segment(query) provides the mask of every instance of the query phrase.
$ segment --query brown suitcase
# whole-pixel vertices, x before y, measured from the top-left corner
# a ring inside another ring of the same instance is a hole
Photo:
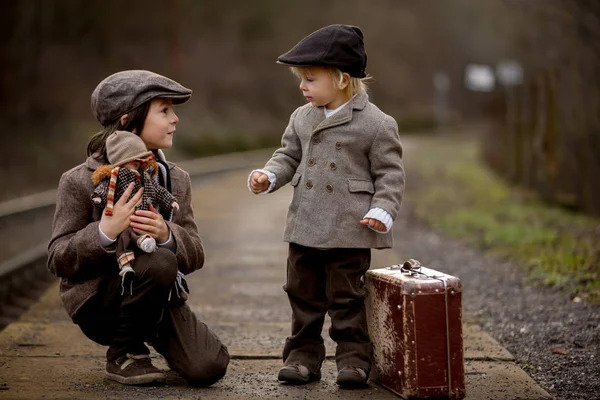
[[[365,274],[365,283],[369,293],[367,300],[367,313],[369,330],[373,344],[374,358],[371,379],[403,397],[409,399],[439,398],[462,399],[465,395],[464,363],[462,329],[462,288],[458,278],[430,269],[422,267],[418,261],[410,260],[402,265],[370,270]]]

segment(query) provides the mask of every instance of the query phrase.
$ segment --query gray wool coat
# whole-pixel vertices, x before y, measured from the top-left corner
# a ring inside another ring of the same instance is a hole
[[[108,251],[101,246],[99,235],[99,224],[103,210],[94,206],[90,200],[90,194],[95,190],[91,178],[93,171],[106,162],[89,156],[86,162],[64,173],[61,178],[58,186],[56,207],[53,223],[52,236],[49,244],[48,269],[60,278],[60,295],[66,310],[72,318],[82,305],[96,293],[104,277],[109,275],[116,276],[119,271],[114,250]],[[191,182],[189,174],[172,163],[168,163],[171,180],[172,193],[181,207],[173,216],[172,220],[166,222],[176,243],[176,256],[180,272],[187,274],[202,267],[204,263],[204,250],[194,218],[191,202]]]
[[[359,222],[371,208],[379,207],[388,212],[395,221],[404,194],[405,176],[402,159],[402,150],[396,121],[369,102],[368,94],[359,94],[350,100],[349,104],[329,118],[325,118],[323,109],[307,104],[294,111],[282,138],[282,145],[263,168],[277,175],[274,191],[290,182],[295,189],[289,209],[284,235],[285,241],[316,248],[388,248],[393,246],[393,237],[391,232],[384,234],[375,232]]]

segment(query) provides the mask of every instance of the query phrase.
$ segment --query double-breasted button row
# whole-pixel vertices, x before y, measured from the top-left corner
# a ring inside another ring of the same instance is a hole
[[[310,168],[311,167],[316,165],[316,162],[314,158],[310,158],[307,162],[307,164]],[[331,162],[329,165],[329,166],[332,170],[336,170],[337,169],[337,165],[335,162]]]
[[[307,181],[305,185],[307,189],[311,190],[314,186],[312,182],[313,181]],[[332,193],[333,191],[333,187],[331,184],[327,184],[325,188],[328,191],[326,192]]]
[[[321,140],[319,136],[314,136],[312,139],[312,143],[316,145],[317,144],[321,143]],[[342,142],[339,142],[339,141],[335,143],[335,147],[338,151],[339,150],[342,148]]]

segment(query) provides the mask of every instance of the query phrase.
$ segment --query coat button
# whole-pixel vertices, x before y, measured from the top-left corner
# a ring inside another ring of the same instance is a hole
[[[313,185],[311,181],[307,181],[306,184],[307,189],[312,189]]]
[[[336,142],[335,147],[338,151],[339,150],[342,148],[342,143],[340,142]]]
[[[316,162],[314,162],[316,161],[312,158],[308,160],[308,166],[314,166]]]
[[[329,193],[333,192],[333,188],[332,185],[328,184],[326,187],[326,189]]]
[[[331,162],[330,164],[330,168],[333,170],[334,170],[338,167],[337,166],[335,162]]]

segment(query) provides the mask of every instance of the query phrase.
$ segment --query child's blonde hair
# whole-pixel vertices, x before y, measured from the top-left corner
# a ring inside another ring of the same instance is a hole
[[[289,68],[295,76],[301,79],[306,75],[306,72],[313,68],[324,68],[330,76],[332,83],[336,85],[336,87],[343,82],[343,73],[339,68],[330,66],[309,66],[303,67],[293,66]],[[372,81],[372,76],[368,75],[365,78],[359,78],[350,76],[349,83],[344,90],[349,97],[362,93],[367,93],[368,89],[368,84]]]

